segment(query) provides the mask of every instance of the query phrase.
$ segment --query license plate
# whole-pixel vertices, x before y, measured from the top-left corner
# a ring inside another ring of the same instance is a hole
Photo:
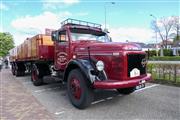
[[[145,87],[145,86],[144,82],[143,84],[141,84],[137,86],[136,85],[136,90],[141,89]]]

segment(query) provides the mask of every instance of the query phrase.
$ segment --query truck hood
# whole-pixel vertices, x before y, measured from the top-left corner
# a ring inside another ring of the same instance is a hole
[[[74,51],[77,52],[83,52],[87,51],[88,47],[90,51],[123,51],[121,50],[129,51],[133,50],[134,51],[141,51],[141,47],[137,44],[133,43],[128,43],[112,42],[107,43],[99,42],[90,41],[86,42],[85,41],[81,42],[74,42],[74,47],[75,47]]]

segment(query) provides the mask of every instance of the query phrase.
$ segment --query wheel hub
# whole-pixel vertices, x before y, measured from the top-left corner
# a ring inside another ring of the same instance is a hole
[[[74,97],[75,98],[78,100],[81,98],[81,94],[82,92],[80,84],[80,81],[78,79],[74,78],[71,80],[71,90],[72,94]]]

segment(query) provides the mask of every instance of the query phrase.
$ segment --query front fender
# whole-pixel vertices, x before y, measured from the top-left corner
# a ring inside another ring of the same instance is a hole
[[[75,60],[71,60],[68,64],[65,71],[64,76],[64,81],[67,81],[68,76],[70,71],[73,69],[79,68],[84,76],[91,82],[89,83],[93,83],[95,80],[96,76],[94,75],[92,75],[91,71],[95,70],[94,69],[92,65],[89,60],[85,59],[73,59]]]

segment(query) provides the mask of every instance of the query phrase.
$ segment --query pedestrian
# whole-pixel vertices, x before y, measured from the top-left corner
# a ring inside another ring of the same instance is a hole
[[[1,71],[3,63],[3,61],[1,57],[0,59],[0,71]]]
[[[8,59],[6,58],[4,62],[5,63],[5,67],[7,70],[8,66]]]

